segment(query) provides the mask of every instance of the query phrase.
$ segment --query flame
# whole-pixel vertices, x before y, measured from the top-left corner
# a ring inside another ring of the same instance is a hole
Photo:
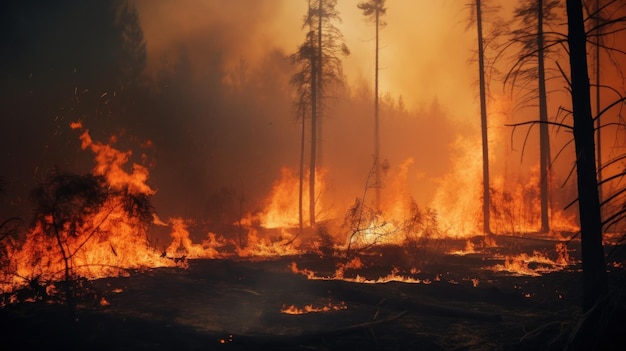
[[[299,194],[300,180],[298,175],[289,168],[282,166],[280,179],[275,182],[269,196],[264,210],[260,217],[261,226],[265,228],[294,228],[299,227]],[[303,211],[303,225],[309,226],[309,193],[307,189],[309,181],[308,174],[302,179],[304,186],[302,195]],[[321,169],[316,171],[315,188],[321,195],[326,191],[326,187],[324,179],[327,173],[327,169]],[[323,211],[325,208],[321,197],[318,197],[315,204],[317,220],[322,221],[331,217],[333,215]]]
[[[437,211],[440,225],[445,236],[454,237],[461,237],[474,236],[481,233],[479,218],[482,198],[482,150],[479,141],[462,137],[458,137],[452,147],[457,155],[452,172],[444,176],[438,181],[439,185],[430,206]]]
[[[140,194],[152,195],[156,192],[146,184],[149,173],[147,168],[141,165],[134,163],[132,165],[133,173],[128,173],[122,168],[127,164],[132,153],[130,150],[123,152],[109,145],[98,142],[94,142],[89,134],[89,130],[85,130],[80,137],[82,143],[81,148],[84,150],[88,148],[95,154],[96,165],[93,170],[93,174],[98,175],[104,175],[110,185],[115,188],[127,187],[131,193]],[[72,125],[74,129],[78,128],[76,125]]]
[[[514,256],[506,256],[503,264],[498,264],[488,269],[494,271],[502,271],[511,273],[515,275],[526,276],[540,276],[546,273],[553,272],[565,269],[566,267],[575,263],[573,259],[570,256],[566,244],[562,243],[557,243],[555,249],[558,258],[552,259],[542,253],[534,250],[532,255],[524,253]],[[532,263],[536,264],[536,268],[531,268],[530,265]]]
[[[492,229],[498,233],[528,233],[539,232],[541,227],[541,221],[540,180],[538,167],[532,167],[527,181],[522,184],[518,184],[508,191],[504,190],[505,186],[502,176],[495,178],[491,193],[491,217]],[[553,205],[548,212],[551,233],[543,233],[552,238],[560,238],[560,232],[574,232],[579,230],[574,212],[566,212]]]
[[[494,248],[498,247],[495,239],[491,236],[483,236],[480,241],[476,244],[470,239],[466,240],[464,248],[459,250],[452,250],[447,252],[448,254],[453,255],[462,256],[470,254],[479,253],[484,252],[488,248]]]
[[[318,307],[314,306],[311,304],[304,306],[304,308],[299,308],[294,305],[283,305],[280,311],[281,313],[288,314],[297,315],[309,313],[324,312],[343,310],[347,309],[347,307],[343,301],[339,305],[334,305],[330,302],[326,305]]]
[[[471,240],[467,239],[466,242],[464,249],[458,250],[454,250],[447,253],[454,255],[463,256],[469,254],[476,253],[475,245],[473,244]]]
[[[112,197],[102,206],[102,210],[85,218],[84,229],[95,234],[90,240],[69,236],[64,247],[72,253],[70,265],[74,274],[89,279],[126,274],[127,269],[144,269],[150,267],[188,267],[187,259],[214,259],[234,256],[251,259],[303,254],[305,246],[302,237],[298,237],[299,217],[298,209],[299,177],[287,167],[283,167],[266,200],[264,211],[247,214],[235,223],[245,234],[237,241],[209,231],[199,244],[192,240],[188,228],[193,221],[178,217],[162,220],[155,215],[152,224],[171,228],[169,245],[160,253],[148,244],[147,228],[136,218],[130,217],[123,209],[122,198]],[[481,149],[476,141],[459,137],[453,147],[459,151],[453,172],[441,179],[439,188],[430,207],[425,211],[418,208],[409,191],[409,174],[415,160],[409,158],[387,171],[384,191],[379,209],[370,208],[364,196],[354,213],[360,217],[349,231],[343,245],[333,243],[335,249],[357,248],[372,245],[402,245],[409,240],[426,237],[440,239],[452,237],[466,239],[464,249],[448,253],[459,255],[475,253],[497,246],[494,237],[480,235],[482,242],[471,241],[479,234],[482,169]],[[6,291],[37,279],[52,287],[51,282],[61,279],[64,268],[63,256],[56,241],[45,233],[40,223],[29,230],[21,245],[13,242],[7,246],[9,278],[0,283],[0,288]],[[157,192],[148,184],[149,174],[147,166],[130,162],[133,153],[113,147],[118,138],[111,137],[108,144],[95,141],[81,122],[72,122],[69,127],[80,132],[81,149],[94,153],[93,175],[103,176],[110,189],[126,189],[130,194],[150,196]],[[518,184],[511,191],[505,191],[503,177],[494,177],[492,203],[492,222],[496,231],[510,233],[536,231],[538,223],[538,197],[539,181],[536,168],[527,182]],[[565,244],[556,244],[557,259],[552,259],[537,251],[504,257],[504,262],[489,269],[533,276],[564,268],[573,263]],[[365,268],[363,262],[357,257],[338,265],[330,276],[321,276],[312,271],[298,268],[294,261],[291,265],[292,273],[305,275],[309,279],[337,279],[359,283],[384,283],[392,281],[427,284],[442,279],[438,274],[433,280],[415,278],[420,269],[410,268],[410,274],[403,274],[395,267],[388,275],[371,279],[347,271]],[[551,216],[554,237],[561,232],[577,230],[574,217],[553,209]],[[319,221],[336,219],[336,214],[326,208],[319,198],[315,205]],[[325,177],[328,170],[317,171],[316,188],[321,194],[326,191]],[[290,305],[284,310],[312,312],[327,309],[332,305],[317,307],[310,305],[300,309]],[[303,219],[308,226],[308,206],[304,205]],[[303,194],[303,204],[309,204],[306,190]],[[152,141],[145,141],[141,147],[151,147]],[[471,282],[475,288],[479,282],[475,277]]]
[[[405,275],[399,275],[399,268],[393,268],[391,272],[388,275],[374,279],[370,279],[363,277],[358,274],[353,278],[348,278],[344,276],[344,268],[341,267],[337,269],[333,275],[329,276],[319,276],[314,272],[308,269],[299,269],[296,263],[292,262],[289,267],[294,274],[298,274],[305,275],[310,280],[340,280],[350,282],[366,284],[376,284],[392,282],[417,283],[430,284],[433,282],[429,279],[420,279]],[[416,269],[411,269],[412,274],[416,274],[420,271]]]
[[[187,258],[191,258],[196,259],[200,258],[211,259],[224,257],[217,249],[225,245],[225,241],[214,233],[208,233],[206,239],[199,244],[193,243],[189,236],[188,225],[191,224],[189,220],[185,220],[181,218],[172,218],[169,220],[172,228],[171,236],[172,240],[171,244],[165,250],[166,257],[176,260],[180,262]]]
[[[481,138],[459,136],[451,146],[453,157],[453,167],[451,171],[438,180],[439,185],[430,206],[437,212],[442,236],[454,238],[465,238],[482,234],[483,167]],[[503,149],[489,150],[490,204],[490,217],[491,231],[500,234],[531,233],[539,231],[541,227],[540,174],[538,166],[530,166],[530,174],[507,180],[507,159],[511,158],[510,151]],[[503,95],[495,95],[488,105],[489,123],[489,145],[499,145],[504,143],[504,136],[511,132],[506,126],[508,117],[513,115],[513,104],[509,98]],[[556,196],[551,196],[549,214],[551,233],[542,233],[557,239],[562,232],[573,232],[578,231],[575,211],[566,212],[558,209],[559,205]],[[550,187],[551,179],[547,179]]]
[[[126,274],[128,269],[144,269],[148,267],[172,266],[174,263],[164,258],[148,245],[147,228],[139,218],[131,217],[124,209],[124,200],[118,196],[109,196],[99,211],[88,215],[84,218],[80,228],[75,228],[76,232],[86,233],[89,235],[64,235],[63,247],[73,274],[89,279]],[[5,277],[0,288],[6,292],[34,281],[48,284],[61,279],[65,266],[58,242],[53,235],[47,235],[42,223],[38,223],[26,233],[24,240],[20,243],[13,241],[7,245],[7,256],[10,261],[5,268]],[[87,129],[81,134],[82,148],[91,150],[95,155],[95,165],[92,171],[94,175],[104,176],[110,189],[128,189],[129,193],[135,194],[152,195],[156,191],[146,184],[148,177],[147,168],[133,163],[131,173],[124,170],[131,154],[92,140]],[[71,129],[83,129],[81,122],[71,123]],[[65,227],[58,229],[66,233],[73,228]]]
[[[250,258],[262,258],[283,256],[299,254],[303,252],[298,248],[299,241],[294,239],[292,234],[281,229],[281,235],[276,240],[272,240],[272,238],[261,236],[257,228],[247,227],[248,231],[247,238],[247,245],[244,247],[236,246],[236,256]]]

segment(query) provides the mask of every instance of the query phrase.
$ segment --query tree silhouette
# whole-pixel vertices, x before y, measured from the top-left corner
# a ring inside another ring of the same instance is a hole
[[[297,49],[291,56],[292,61],[300,66],[298,71],[292,76],[291,81],[298,91],[297,103],[299,112],[310,107],[310,135],[311,143],[310,148],[309,179],[309,226],[314,227],[316,222],[315,217],[315,206],[317,197],[315,186],[318,148],[318,131],[321,118],[324,112],[324,101],[328,94],[330,88],[343,82],[343,71],[340,55],[348,55],[349,51],[343,40],[343,35],[333,22],[342,21],[336,7],[337,0],[308,0],[308,6],[303,25],[307,30],[305,41]],[[306,113],[301,113],[302,118],[306,117]]]
[[[496,38],[500,36],[506,27],[496,16],[499,7],[493,5],[487,1],[474,0],[467,4],[471,13],[470,24],[475,24],[477,32],[477,49],[479,92],[481,121],[482,152],[483,172],[483,234],[492,234],[490,221],[491,203],[489,162],[488,127],[487,105],[488,89],[487,82],[491,75],[487,71],[493,71],[496,58],[490,58],[487,54],[487,48],[495,49],[497,46]],[[489,18],[493,23],[489,30],[485,32],[485,17]]]
[[[485,71],[485,52],[484,54],[482,11],[480,0],[475,0],[476,10],[477,35],[478,47],[479,73],[481,121],[481,125],[483,166],[483,231],[486,235],[491,233],[490,224],[490,217],[489,166],[489,162],[487,122],[486,92]]]
[[[370,0],[357,4],[357,7],[363,11],[363,15],[375,24],[375,73],[374,116],[374,165],[373,169],[374,175],[373,183],[372,187],[376,188],[375,207],[376,210],[380,210],[380,190],[382,186],[380,160],[380,146],[379,115],[379,29],[386,24],[380,18],[386,14],[385,0]]]
[[[513,90],[518,90],[522,93],[519,105],[524,106],[533,101],[538,101],[539,127],[540,192],[541,214],[541,232],[546,233],[550,231],[549,218],[549,197],[548,193],[551,157],[548,127],[548,112],[546,82],[547,78],[545,63],[547,57],[556,53],[555,47],[559,41],[549,39],[544,27],[558,20],[556,11],[560,5],[559,0],[525,0],[515,9],[514,18],[519,28],[512,31],[510,44],[505,46],[505,50],[514,46],[518,51],[514,63],[506,74],[505,83],[510,83]],[[532,87],[532,82],[536,82],[536,87]]]
[[[623,115],[619,110],[624,100],[624,92],[617,89],[617,87],[607,86],[601,79],[601,58],[605,56],[605,62],[611,62],[615,71],[605,70],[605,74],[609,72],[618,77],[624,78],[622,69],[618,59],[615,55],[626,55],[622,48],[611,44],[614,35],[624,31],[623,24],[626,20],[624,13],[624,4],[615,0],[596,0],[583,3],[585,16],[587,43],[593,45],[595,79],[592,87],[595,92],[595,107],[594,116],[596,135],[596,154],[598,181],[599,186],[598,190],[603,218],[603,231],[613,230],[626,219],[626,208],[623,204],[626,200],[626,189],[621,186],[621,180],[624,174],[619,165],[626,156],[622,153],[608,159],[603,159],[603,131],[609,127],[617,127],[617,131],[623,127]],[[617,96],[619,99],[607,102],[601,100],[603,90]],[[608,113],[617,108],[618,121],[613,121]],[[616,152],[613,148],[610,153]]]
[[[301,138],[300,153],[299,176],[299,235],[302,231],[304,226],[303,209],[304,165],[305,149],[306,119],[316,113],[316,105],[313,100],[317,98],[317,75],[314,74],[317,61],[314,46],[314,34],[313,25],[311,17],[307,15],[305,18],[303,27],[307,28],[306,38],[305,42],[298,47],[296,52],[289,57],[293,64],[299,65],[299,71],[292,76],[290,82],[295,87],[297,94],[295,105],[296,114],[301,120]],[[308,12],[311,12],[311,2],[308,0]]]
[[[568,32],[567,40],[569,49],[572,109],[574,123],[573,130],[576,153],[576,167],[578,190],[578,199],[580,215],[582,270],[583,312],[588,312],[593,309],[607,293],[608,285],[602,239],[602,224],[596,172],[594,139],[595,135],[590,98],[590,86],[587,62],[587,44],[581,0],[567,0]],[[587,347],[593,342],[590,338],[585,340]]]
[[[77,171],[82,160],[73,156],[76,145],[68,140],[64,127],[68,121],[77,119],[88,120],[95,130],[106,132],[116,125],[116,119],[127,122],[136,116],[123,110],[136,95],[146,63],[145,42],[136,9],[131,2],[124,0],[101,1],[95,0],[8,0],[0,2],[0,109],[3,120],[3,129],[7,131],[0,140],[0,148],[7,151],[0,154],[0,160],[7,182],[7,197],[14,198],[29,191],[47,170],[57,165]],[[21,205],[12,203],[10,211],[28,211]],[[33,168],[40,170],[36,174],[33,178]],[[24,135],[28,135],[29,142],[25,142]]]

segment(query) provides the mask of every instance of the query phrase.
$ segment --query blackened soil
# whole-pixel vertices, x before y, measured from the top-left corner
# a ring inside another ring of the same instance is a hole
[[[488,269],[502,261],[507,252],[486,252],[463,255],[448,255],[441,249],[419,252],[426,259],[407,261],[405,248],[387,247],[361,254],[362,268],[345,270],[345,278],[374,279],[388,275],[391,271],[421,281],[417,284],[394,281],[382,283],[359,283],[342,280],[312,280],[291,270],[292,265],[317,272],[319,276],[331,276],[344,258],[313,255],[290,256],[266,260],[189,260],[187,268],[164,268],[135,272],[126,277],[116,277],[84,282],[77,290],[79,304],[76,312],[70,313],[59,296],[50,300],[9,304],[0,310],[0,334],[3,344],[22,350],[64,349],[71,350],[552,350],[575,349],[580,321],[584,320],[579,308],[581,286],[579,263],[539,276],[521,276]],[[621,267],[609,267],[612,296],[600,309],[603,313],[597,326],[587,333],[596,333],[597,349],[622,350],[626,344],[625,300],[623,293],[625,274]],[[281,313],[281,309],[290,305],[303,309],[307,304],[314,307],[339,306],[338,310],[297,315]],[[510,246],[517,251],[540,246],[539,242],[520,242],[510,239]]]

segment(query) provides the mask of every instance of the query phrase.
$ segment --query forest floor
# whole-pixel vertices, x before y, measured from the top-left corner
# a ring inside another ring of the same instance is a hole
[[[540,263],[526,262],[528,267],[542,272],[533,276],[493,270],[494,266],[505,263],[507,254],[514,252],[553,252],[555,243],[542,239],[498,238],[498,246],[463,254],[450,254],[453,244],[412,252],[402,247],[380,247],[359,256],[363,267],[343,270],[344,279],[310,279],[304,274],[294,273],[293,268],[314,271],[317,277],[332,277],[342,258],[312,254],[261,259],[188,260],[185,267],[152,269],[134,272],[126,277],[111,277],[82,283],[78,309],[70,319],[64,304],[39,301],[8,304],[0,309],[0,337],[5,345],[14,345],[21,350],[61,349],[92,350],[554,350],[566,349],[582,315],[580,311],[581,269],[576,257],[577,249],[571,250],[572,264],[549,272],[540,270]],[[626,342],[625,300],[623,292],[626,273],[620,265],[608,265],[613,295],[605,320],[607,325],[599,328],[599,349],[622,349]],[[300,309],[310,306],[324,311],[290,315],[280,311],[291,305]],[[395,280],[373,283],[377,278],[388,276],[392,271],[396,277],[411,277],[412,283]]]

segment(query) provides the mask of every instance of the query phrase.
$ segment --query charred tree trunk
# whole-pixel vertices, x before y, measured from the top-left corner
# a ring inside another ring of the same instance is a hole
[[[594,122],[592,117],[590,97],[590,87],[587,64],[586,38],[581,0],[567,0],[568,32],[568,43],[570,51],[571,91],[574,123],[573,128],[576,156],[578,199],[580,218],[581,238],[583,310],[588,312],[608,291],[608,284],[602,240],[602,226],[596,169],[594,136]]]
[[[598,189],[600,202],[602,202],[603,197],[602,188],[602,182],[603,178],[602,173],[602,149],[601,126],[601,118],[600,113],[601,109],[600,82],[600,56],[601,36],[599,24],[600,24],[600,7],[599,0],[596,0],[595,4],[596,12],[595,24],[597,28],[595,47],[596,60],[595,61],[596,106],[596,132],[597,136],[596,143],[598,182],[600,184]]]
[[[547,105],[547,99],[545,79],[544,46],[543,21],[543,0],[538,0],[537,36],[538,58],[538,82],[539,104],[539,112],[540,122],[539,126],[540,136],[540,192],[541,214],[541,232],[546,233],[550,231],[549,222],[548,184],[550,165],[550,147],[548,130]]]
[[[488,137],[487,130],[486,90],[485,73],[483,37],[481,11],[481,0],[476,0],[476,14],[478,37],[478,49],[479,71],[480,98],[481,120],[482,142],[483,170],[483,232],[486,234],[491,234],[490,225],[490,206],[489,175]]]
[[[304,176],[304,165],[305,135],[305,118],[304,107],[303,110],[302,116],[301,135],[300,156],[299,179],[299,194],[298,198],[299,204],[298,202],[299,210],[299,234],[301,234],[303,229],[303,198]]]

